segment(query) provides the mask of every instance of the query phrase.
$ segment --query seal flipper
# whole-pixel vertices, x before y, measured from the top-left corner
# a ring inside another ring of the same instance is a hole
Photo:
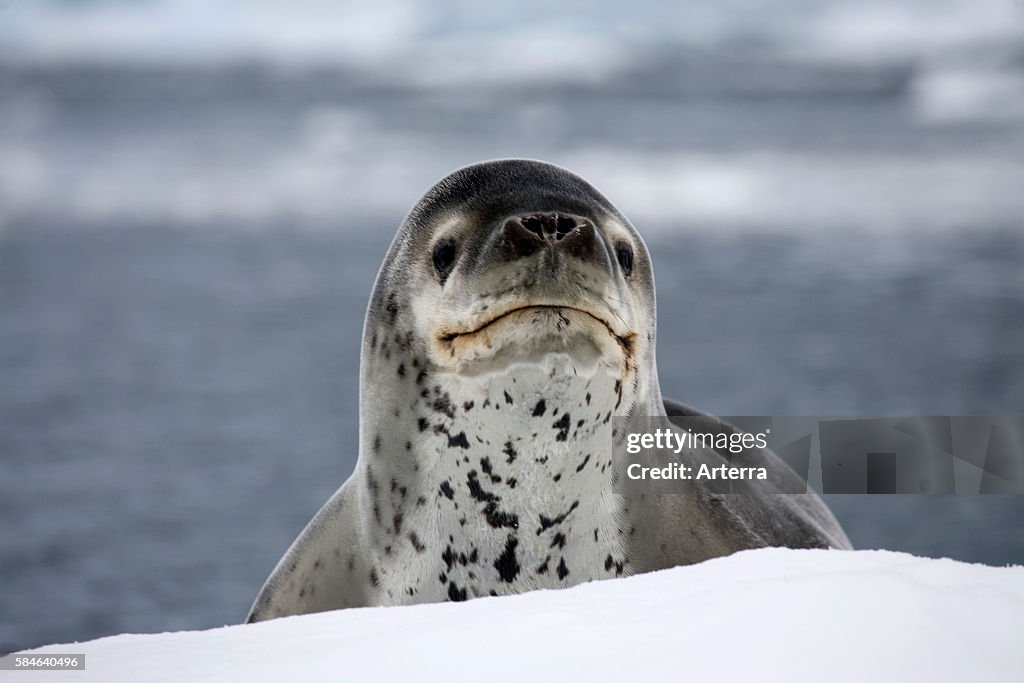
[[[277,565],[265,583],[250,609],[246,624],[286,616],[366,605],[366,582],[358,579],[366,575],[359,536],[353,485],[351,478],[336,492],[307,525]]]
[[[771,494],[752,490],[748,495],[717,495],[701,492],[694,495],[641,496],[633,512],[636,536],[631,543],[637,569],[646,571],[697,562],[749,548],[776,546],[796,548],[827,548],[848,549],[852,547],[841,527],[820,498],[814,494]],[[662,399],[669,420],[674,417],[701,418],[702,428],[732,434],[738,431],[734,426],[718,418],[671,399]],[[798,476],[769,449],[757,449],[763,465],[780,476]]]

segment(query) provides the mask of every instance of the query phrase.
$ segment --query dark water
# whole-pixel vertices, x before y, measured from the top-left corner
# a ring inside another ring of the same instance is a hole
[[[262,581],[298,531],[352,469],[356,452],[358,348],[365,302],[391,229],[337,233],[100,227],[50,231],[35,225],[14,226],[0,243],[0,375],[0,452],[4,461],[0,489],[0,651],[118,632],[203,628],[241,620]],[[720,414],[942,414],[1019,412],[1024,403],[1024,237],[1018,232],[992,231],[925,242],[888,265],[864,241],[786,237],[651,239],[659,288],[659,365],[665,393]],[[851,496],[829,501],[858,547],[881,547],[989,563],[1024,562],[1024,496]]]

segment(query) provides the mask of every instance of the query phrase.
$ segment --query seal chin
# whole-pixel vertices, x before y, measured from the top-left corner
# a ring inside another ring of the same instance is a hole
[[[634,332],[620,332],[600,314],[570,306],[545,304],[514,307],[486,320],[474,327],[461,330],[441,329],[435,337],[431,350],[436,364],[464,374],[475,374],[500,371],[518,363],[541,364],[551,354],[564,354],[571,358],[575,371],[589,373],[602,366],[617,369],[632,362]]]

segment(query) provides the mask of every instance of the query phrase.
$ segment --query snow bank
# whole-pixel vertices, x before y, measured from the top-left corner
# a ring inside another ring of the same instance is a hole
[[[86,671],[27,674],[33,680],[76,681],[433,680],[536,681],[573,680],[829,680],[1022,680],[1024,665],[1024,567],[999,568],[878,551],[841,552],[765,549],[651,574],[505,598],[484,598],[465,603],[348,610],[196,632],[114,636],[81,644],[48,646],[34,652],[86,653]]]

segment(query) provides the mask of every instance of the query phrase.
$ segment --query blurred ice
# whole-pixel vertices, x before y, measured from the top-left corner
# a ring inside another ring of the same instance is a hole
[[[482,4],[449,0],[426,7],[416,2],[145,1],[7,3],[0,14],[0,225],[23,216],[114,221],[156,220],[182,223],[271,221],[294,215],[330,222],[343,214],[394,214],[405,209],[427,182],[467,162],[499,156],[537,156],[577,167],[645,222],[708,223],[731,227],[934,229],[1017,222],[1024,206],[1018,187],[1024,148],[1024,6],[1012,0],[900,2],[690,2],[684,8],[656,3]]]

